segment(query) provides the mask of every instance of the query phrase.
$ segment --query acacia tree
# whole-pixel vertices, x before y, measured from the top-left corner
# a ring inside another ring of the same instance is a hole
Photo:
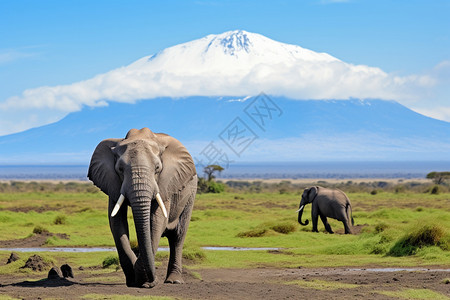
[[[208,181],[210,181],[214,179],[215,178],[214,173],[214,172],[218,172],[219,174],[225,169],[219,165],[209,165],[204,168],[204,172],[207,176]]]
[[[445,180],[450,179],[450,172],[431,172],[427,174],[426,178],[428,179],[432,179],[435,184],[440,184],[444,183]]]

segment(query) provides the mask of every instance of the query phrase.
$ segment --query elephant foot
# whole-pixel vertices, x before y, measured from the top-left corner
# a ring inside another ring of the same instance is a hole
[[[176,284],[183,284],[184,282],[182,278],[181,274],[176,273],[172,273],[168,275],[165,281],[165,283]]]
[[[150,282],[146,281],[142,283],[143,282],[138,283],[140,282],[127,283],[129,282],[126,283],[127,287],[142,288],[152,288],[156,286],[158,282],[157,281],[157,280],[152,281],[154,282]]]
[[[156,286],[157,282],[156,280],[150,283],[148,282],[143,283],[141,286],[141,288],[152,288]]]

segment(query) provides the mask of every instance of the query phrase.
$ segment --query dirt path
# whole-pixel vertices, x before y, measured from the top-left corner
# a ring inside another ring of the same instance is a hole
[[[192,269],[185,271],[184,278],[186,283],[182,285],[159,284],[152,289],[127,288],[124,283],[124,278],[121,270],[101,278],[77,276],[76,270],[74,279],[41,280],[37,279],[27,281],[24,277],[0,276],[0,295],[6,295],[23,299],[42,299],[49,298],[76,299],[88,294],[104,295],[103,300],[113,295],[156,296],[169,296],[178,299],[296,299],[304,298],[315,299],[345,299],[349,298],[384,299],[399,299],[382,293],[385,292],[400,292],[407,289],[426,289],[430,293],[439,293],[443,299],[450,296],[450,284],[444,282],[450,278],[450,270],[447,266],[437,267],[430,269],[420,269],[404,271],[390,272],[379,270],[372,270],[341,268],[329,269],[325,268],[311,269],[270,269],[266,268],[256,269],[210,269],[196,270]],[[158,273],[159,278],[163,278],[164,268],[159,268]]]

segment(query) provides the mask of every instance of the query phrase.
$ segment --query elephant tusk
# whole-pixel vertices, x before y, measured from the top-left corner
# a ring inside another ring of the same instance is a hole
[[[168,219],[167,211],[161,197],[159,193],[156,194],[156,199],[161,208],[162,211],[166,219],[167,217]]]
[[[121,194],[111,214],[111,217],[114,217],[117,213],[119,210],[125,199],[124,195],[122,194]]]
[[[295,212],[297,212],[301,211],[304,207],[304,205],[303,205]]]

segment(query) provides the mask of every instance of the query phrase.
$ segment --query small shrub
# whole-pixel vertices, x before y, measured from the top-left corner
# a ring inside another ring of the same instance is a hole
[[[440,192],[440,186],[438,185],[434,185],[436,186],[433,186],[430,192],[430,193],[434,195],[438,195]]]
[[[265,235],[267,231],[267,229],[263,228],[258,228],[260,229],[255,229],[243,232],[237,234],[237,237],[242,237],[240,238],[247,237],[261,237]]]
[[[102,265],[103,268],[107,268],[111,266],[119,267],[119,260],[118,256],[108,256],[103,260]]]
[[[35,234],[42,234],[50,232],[45,228],[39,225],[38,225],[34,227],[33,232]]]
[[[225,188],[225,184],[221,182],[217,182],[213,180],[209,181],[205,179],[200,177],[198,180],[197,191],[199,194],[204,193],[219,193],[224,192]]]
[[[53,222],[55,225],[59,225],[66,224],[66,216],[62,215],[60,215],[56,217]]]
[[[448,248],[448,241],[445,240],[445,230],[441,227],[437,225],[431,225],[427,224],[414,231],[406,235],[398,240],[395,244],[390,250],[388,254],[392,256],[403,256],[414,255],[417,251],[420,248],[428,246],[438,246],[444,249]]]
[[[211,180],[208,184],[208,192],[211,193],[221,193],[225,191],[225,185],[223,183],[212,181]]]
[[[387,252],[386,245],[382,244],[375,244],[370,252],[370,254],[385,254]]]
[[[198,179],[197,189],[197,193],[201,194],[202,193],[207,193],[208,191],[208,182],[204,178],[200,177]]]
[[[274,230],[274,231],[279,233],[286,234],[293,232],[295,232],[296,228],[296,226],[292,223],[284,223],[280,224],[272,225],[270,229]]]
[[[388,225],[385,223],[377,223],[379,224],[375,225],[375,232],[376,234],[380,233],[384,231],[388,228]]]
[[[280,188],[279,190],[279,194],[287,194],[288,192],[289,191],[285,188]]]
[[[285,222],[283,223],[276,224],[270,223],[265,223],[261,225],[254,229],[248,231],[242,232],[237,234],[237,237],[260,237],[278,233],[284,234],[288,234],[296,231],[296,225],[290,222]]]
[[[400,185],[396,187],[395,188],[395,193],[404,193],[406,188],[404,187],[406,186]]]
[[[389,248],[389,244],[392,240],[392,238],[390,236],[383,234],[380,237],[380,239],[376,244],[372,246],[370,253],[373,254],[385,254],[388,252]]]

